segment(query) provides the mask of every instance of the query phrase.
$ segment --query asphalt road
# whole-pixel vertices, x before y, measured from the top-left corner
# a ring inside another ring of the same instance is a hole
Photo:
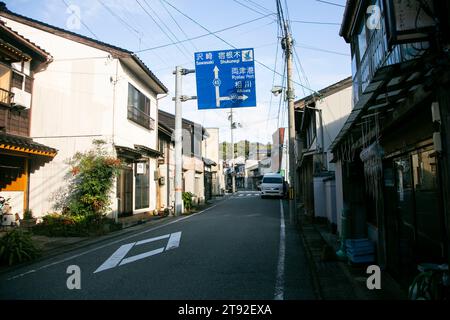
[[[222,201],[202,213],[182,218],[157,226],[150,226],[135,233],[89,246],[0,275],[0,299],[97,299],[216,300],[272,300],[276,299],[295,300],[315,298],[310,272],[301,239],[289,223],[287,204],[277,199],[262,199],[256,194],[244,192]],[[81,289],[68,290],[67,281],[71,274],[67,274],[68,267],[74,265],[80,268]],[[281,204],[284,205],[284,221],[281,212]]]

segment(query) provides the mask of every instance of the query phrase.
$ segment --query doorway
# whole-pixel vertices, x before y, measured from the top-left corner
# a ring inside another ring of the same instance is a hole
[[[117,188],[118,207],[118,211],[119,217],[124,217],[133,215],[133,169],[131,165],[122,168],[118,177]]]

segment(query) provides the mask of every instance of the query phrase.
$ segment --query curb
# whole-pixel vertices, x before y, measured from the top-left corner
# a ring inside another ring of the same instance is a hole
[[[307,254],[308,262],[311,272],[313,285],[314,289],[314,293],[318,301],[319,300],[324,300],[322,292],[322,287],[321,287],[319,278],[316,265],[314,261],[314,258],[308,243],[306,240],[304,233],[303,226],[302,227],[303,224],[300,220],[297,225],[302,242]]]

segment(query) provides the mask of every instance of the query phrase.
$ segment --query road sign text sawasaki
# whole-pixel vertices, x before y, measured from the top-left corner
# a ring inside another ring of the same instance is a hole
[[[204,52],[195,53],[195,57],[197,88],[198,108],[200,109],[236,108],[247,107],[256,107],[255,67],[254,62],[254,49],[235,49],[233,50],[228,50]]]

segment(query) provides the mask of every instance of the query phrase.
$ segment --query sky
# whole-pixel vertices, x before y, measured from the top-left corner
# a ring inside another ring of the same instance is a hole
[[[276,0],[271,0],[3,0],[11,11],[135,52],[165,85],[169,90],[169,95],[159,101],[159,109],[174,113],[175,107],[173,102],[175,79],[172,73],[176,66],[191,69],[195,68],[194,53],[232,49],[229,44],[237,48],[254,48],[255,59],[268,67],[255,64],[257,103],[255,108],[234,109],[234,120],[242,125],[234,131],[234,141],[247,140],[265,143],[270,142],[277,128],[287,126],[287,108],[284,103],[280,104],[281,96],[275,97],[270,93],[273,85],[282,85],[284,59],[280,44],[276,19]],[[296,99],[301,98],[341,80],[351,75],[350,47],[339,35],[340,25],[344,11],[345,0],[318,1],[314,0],[282,0],[285,14],[289,19],[295,44],[294,75]],[[183,117],[196,122],[207,128],[220,128],[220,141],[230,141],[229,110],[198,110],[196,101],[183,102]],[[197,95],[195,75],[183,76],[183,95]],[[240,26],[212,35],[176,44],[177,42],[207,34],[207,30],[213,32],[240,24]],[[81,18],[81,24],[72,24],[74,14]]]

